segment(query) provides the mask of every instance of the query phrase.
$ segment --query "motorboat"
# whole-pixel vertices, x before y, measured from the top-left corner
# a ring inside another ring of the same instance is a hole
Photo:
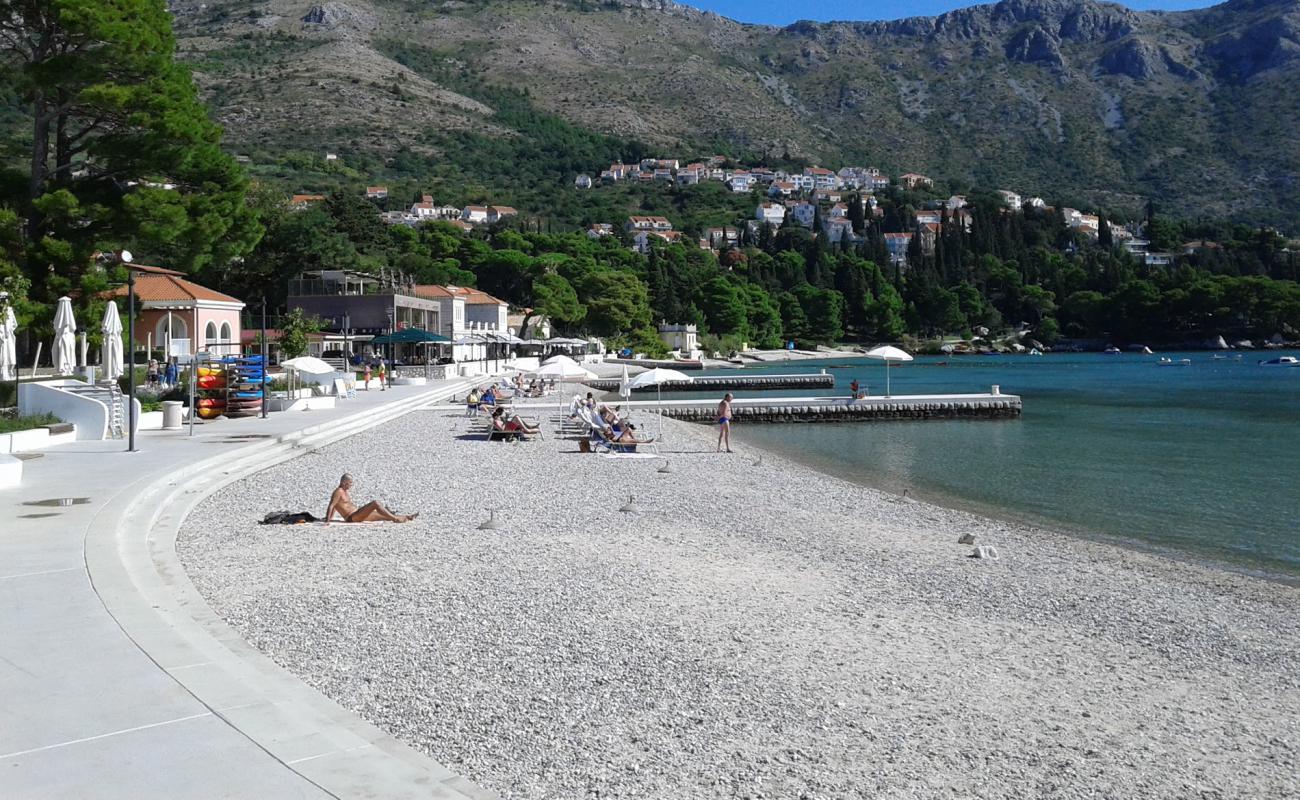
[[[1037,348],[1033,348],[1029,350],[1028,355],[1035,356],[1041,356],[1044,354]]]
[[[1161,357],[1158,362],[1157,366],[1191,366],[1191,359],[1187,358],[1179,359],[1175,360],[1168,357]]]
[[[1109,346],[1103,350],[1103,354],[1110,355],[1115,355],[1123,353],[1118,347],[1113,346]]]
[[[1300,367],[1300,360],[1293,356],[1280,356],[1275,358],[1266,360],[1262,360],[1257,363],[1261,366],[1272,367]]]

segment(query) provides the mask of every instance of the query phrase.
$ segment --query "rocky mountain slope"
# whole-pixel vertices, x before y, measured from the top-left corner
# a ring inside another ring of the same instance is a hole
[[[658,0],[173,0],[180,45],[236,147],[388,152],[400,146],[436,149],[437,134],[455,130],[513,136],[478,89],[488,85],[526,90],[532,105],[581,126],[684,154],[713,150],[752,155],[788,153],[829,164],[870,163],[892,171],[910,170],[1114,208],[1136,207],[1152,196],[1164,209],[1188,215],[1216,215],[1296,227],[1300,212],[1300,0],[1236,0],[1199,12],[1145,13],[1091,0],[1009,0],[932,17],[879,23],[799,23],[783,28],[748,25]]]

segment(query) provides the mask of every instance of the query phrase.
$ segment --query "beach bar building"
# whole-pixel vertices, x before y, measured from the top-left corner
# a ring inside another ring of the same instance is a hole
[[[217,355],[238,355],[241,342],[241,313],[246,304],[238,299],[188,280],[182,273],[164,268],[134,264],[130,267],[135,273],[136,316],[134,334],[136,346],[150,350],[159,349],[167,356],[207,352]],[[126,285],[112,291],[113,296],[125,299],[128,292]]]

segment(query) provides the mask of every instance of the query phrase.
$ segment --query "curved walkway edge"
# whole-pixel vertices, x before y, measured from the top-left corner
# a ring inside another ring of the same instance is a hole
[[[0,688],[39,691],[66,705],[61,726],[46,731],[39,702],[0,709],[0,720],[24,728],[21,739],[0,742],[0,780],[0,795],[17,796],[442,798],[483,800],[496,797],[336,704],[258,652],[220,619],[200,596],[179,562],[175,546],[181,524],[202,499],[225,485],[319,447],[359,433],[468,388],[469,382],[458,381],[395,396],[365,398],[362,412],[315,415],[322,422],[286,432],[292,421],[282,417],[276,425],[241,430],[281,430],[244,436],[256,442],[204,452],[202,440],[159,442],[151,461],[99,462],[132,465],[134,474],[119,475],[109,499],[85,517],[84,534],[65,523],[67,533],[83,536],[84,577],[75,565],[49,571],[88,579],[93,595],[79,600],[76,612],[60,622],[59,640],[77,636],[77,627],[85,626],[84,664],[66,664],[69,644],[56,641],[46,654],[17,665],[0,644]],[[127,759],[143,766],[133,785],[126,777],[133,764],[95,764],[95,759]],[[90,470],[97,455],[67,454],[72,467]],[[45,571],[5,574],[0,569],[0,604],[6,583]],[[108,716],[93,707],[96,698],[110,706],[118,699],[124,708]],[[13,594],[20,611],[33,595]],[[4,671],[8,663],[22,669],[9,680]],[[110,745],[116,749],[102,754],[86,748]],[[74,582],[64,591],[80,594]],[[81,695],[69,686],[83,684]],[[119,687],[122,697],[109,699]]]

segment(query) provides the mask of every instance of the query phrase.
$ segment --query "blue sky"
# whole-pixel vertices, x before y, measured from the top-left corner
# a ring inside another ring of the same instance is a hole
[[[821,21],[840,20],[884,20],[918,16],[933,16],[956,8],[978,4],[959,0],[805,0],[801,2],[786,0],[678,0],[687,4],[744,22],[784,25],[804,18]],[[1206,7],[1216,4],[1216,0],[1131,0],[1123,4],[1132,8],[1142,10],[1181,10]]]

